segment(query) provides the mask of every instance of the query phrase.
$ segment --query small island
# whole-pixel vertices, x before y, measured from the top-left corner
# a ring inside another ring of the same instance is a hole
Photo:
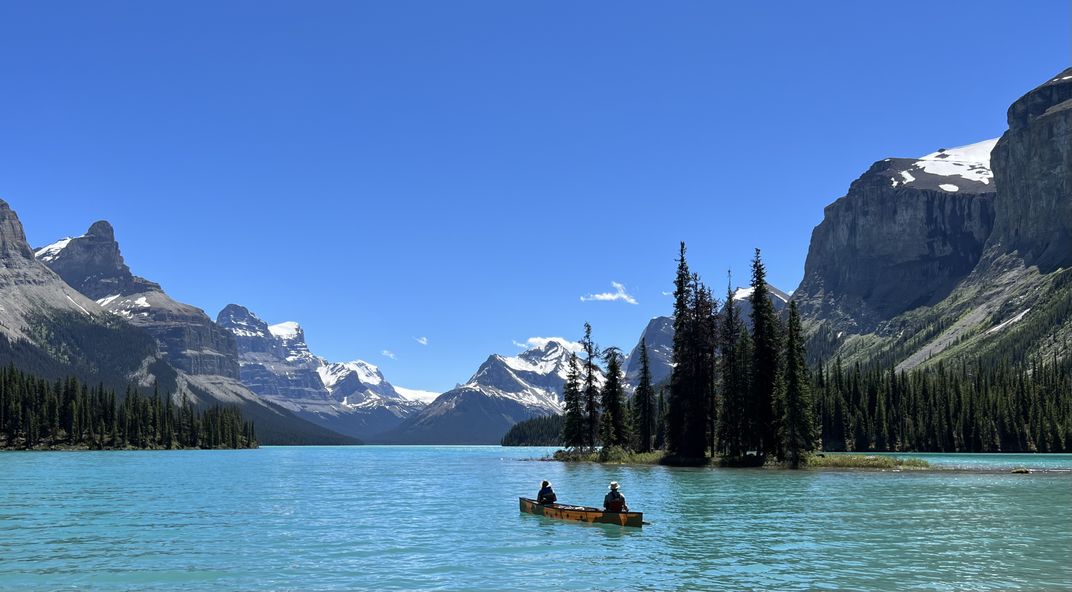
[[[752,262],[752,280],[745,299],[728,291],[722,310],[699,276],[689,270],[682,242],[675,283],[673,369],[665,383],[652,385],[646,341],[641,340],[639,380],[630,394],[623,384],[619,349],[600,350],[593,341],[591,325],[585,324],[579,355],[572,355],[563,391],[564,415],[539,417],[518,423],[502,438],[502,445],[564,446],[551,457],[557,461],[694,466],[916,470],[930,466],[925,460],[871,454],[921,452],[1066,452],[1072,449],[1072,431],[1066,430],[1072,401],[1066,385],[1072,380],[1072,362],[1068,359],[1025,359],[1016,365],[1007,362],[1011,352],[996,351],[975,359],[905,371],[877,364],[844,366],[840,358],[827,365],[807,362],[808,341],[795,300],[779,315],[768,295],[765,269],[758,248]],[[746,317],[738,311],[741,301],[751,310]]]
[[[147,396],[130,386],[122,397],[100,385],[92,387],[73,378],[51,381],[24,372],[13,367],[0,369],[0,450],[159,450],[182,449],[231,449],[254,448],[258,446],[252,422],[244,421],[238,409],[217,406],[198,410],[184,399],[181,405],[172,404],[171,397],[157,393]]]

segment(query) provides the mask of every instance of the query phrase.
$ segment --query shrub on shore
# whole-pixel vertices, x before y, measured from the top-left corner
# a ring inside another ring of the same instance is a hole
[[[808,457],[806,466],[810,468],[857,468],[880,469],[922,469],[930,467],[929,463],[922,459],[872,455],[846,454],[837,454],[835,455],[813,455]]]

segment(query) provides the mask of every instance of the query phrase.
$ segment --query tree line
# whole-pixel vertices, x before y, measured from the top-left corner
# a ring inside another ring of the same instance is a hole
[[[170,396],[144,395],[129,387],[122,398],[101,386],[91,387],[72,377],[51,382],[10,366],[0,370],[0,448],[17,449],[51,448],[127,449],[228,448],[254,448],[257,444],[253,423],[243,420],[240,412],[235,408],[217,407],[197,410],[185,398],[180,406],[173,404]]]
[[[981,363],[938,364],[933,367],[910,372],[897,372],[892,369],[863,369],[857,364],[846,371],[839,361],[816,372],[817,414],[821,421],[823,449],[845,451],[1018,452],[1072,452],[1072,358],[1034,359],[1023,365],[1004,362],[989,367]]]
[[[564,388],[564,413],[560,442],[570,448],[590,452],[598,446],[644,452],[665,450],[668,462],[693,463],[716,457],[726,464],[762,464],[773,458],[797,468],[817,449],[836,451],[1072,451],[1072,360],[941,365],[907,372],[856,366],[847,371],[838,362],[812,370],[808,367],[800,315],[792,300],[783,315],[776,311],[768,294],[765,268],[758,248],[751,263],[750,324],[744,323],[729,285],[722,309],[711,291],[689,267],[682,242],[675,276],[673,368],[669,382],[657,390],[651,383],[646,343],[640,343],[641,371],[633,396],[627,399],[621,377],[621,353],[615,347],[601,351],[591,338],[592,328],[586,323],[579,356],[573,354]]]

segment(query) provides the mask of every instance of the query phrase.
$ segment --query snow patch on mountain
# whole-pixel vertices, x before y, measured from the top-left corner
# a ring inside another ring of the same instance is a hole
[[[1021,320],[1030,312],[1031,308],[1027,308],[1013,317],[986,331],[987,335],[999,332],[1011,325]]]
[[[981,191],[987,191],[993,177],[990,165],[990,155],[998,140],[997,138],[963,146],[939,150],[916,159],[887,159],[882,162],[891,163],[888,172],[892,187],[912,186],[924,189],[938,189],[948,192],[957,192],[963,189]],[[960,184],[948,183],[950,176],[964,180]]]
[[[300,326],[297,322],[290,321],[268,326],[269,333],[274,336],[281,339],[288,340],[297,338],[302,331]]]
[[[39,249],[34,252],[35,258],[36,258],[46,264],[54,260],[57,255],[64,250],[67,246],[75,237],[66,237]]]
[[[995,138],[972,144],[948,149],[941,149],[920,158],[917,165],[920,169],[932,175],[945,176],[957,176],[982,183],[989,184],[993,176],[990,166],[990,155],[999,138]]]

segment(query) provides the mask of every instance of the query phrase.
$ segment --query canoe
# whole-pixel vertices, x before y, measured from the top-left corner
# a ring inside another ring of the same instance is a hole
[[[592,523],[611,524],[633,527],[641,527],[643,523],[643,512],[605,512],[599,508],[558,504],[541,505],[532,499],[521,497],[519,503],[521,512],[533,514],[555,519]]]

